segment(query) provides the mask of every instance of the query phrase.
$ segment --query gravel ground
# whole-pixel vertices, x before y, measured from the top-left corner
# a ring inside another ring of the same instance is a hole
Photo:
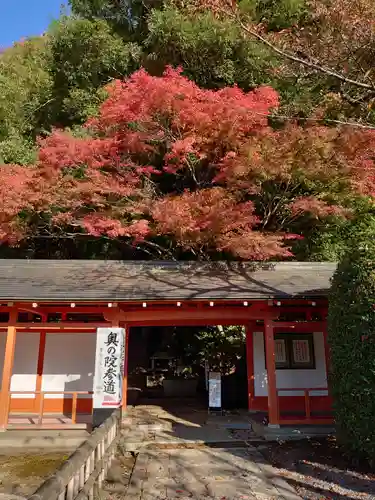
[[[229,430],[229,431],[231,435],[235,440],[246,441],[251,441],[255,439],[259,440],[262,438],[257,437],[255,433],[251,430],[243,429],[232,429],[234,430]]]
[[[11,494],[23,496],[28,496],[34,492],[47,477],[51,476],[62,463],[68,458],[67,454],[60,453],[48,454],[27,454],[5,455],[0,455],[0,494]]]
[[[334,438],[318,440],[307,440],[282,443],[267,443],[260,445],[258,449],[268,461],[278,469],[282,477],[294,486],[300,496],[307,500],[333,500],[370,499],[375,500],[375,472],[366,464],[353,466],[337,445]]]
[[[136,457],[129,453],[123,452],[119,450],[107,474],[107,477],[103,484],[98,500],[124,500],[135,462]]]

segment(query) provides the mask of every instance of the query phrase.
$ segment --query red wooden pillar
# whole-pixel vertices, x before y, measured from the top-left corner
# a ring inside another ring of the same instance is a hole
[[[43,329],[40,333],[39,344],[38,356],[37,365],[37,372],[36,385],[35,390],[37,394],[36,394],[34,402],[34,411],[38,413],[40,406],[41,395],[40,393],[42,389],[43,373],[46,344],[46,331]]]
[[[127,403],[128,373],[128,363],[129,357],[128,353],[129,341],[129,336],[130,330],[129,326],[126,324],[124,325],[125,331],[125,349],[124,370],[123,376],[122,397],[122,411],[126,411],[127,407]]]
[[[245,325],[246,337],[246,359],[247,371],[248,393],[248,410],[251,410],[252,408],[253,399],[255,395],[254,390],[255,392],[254,379],[254,350],[253,337],[254,333],[253,332],[254,328],[252,323]]]
[[[45,330],[41,330],[39,340],[39,344],[37,364],[37,374],[35,390],[37,394],[36,395],[34,401],[34,411],[37,412],[39,411],[41,402],[42,395],[40,393],[42,390],[43,373],[45,353],[46,347],[46,335],[47,335]],[[42,323],[47,322],[47,316],[43,315],[42,318]]]
[[[276,386],[276,377],[275,354],[274,329],[272,320],[268,319],[264,319],[264,330],[266,350],[266,365],[267,369],[268,391],[268,417],[270,425],[279,425],[278,416],[278,406]]]
[[[17,309],[10,312],[5,351],[0,398],[0,431],[5,431],[7,425],[10,407],[10,390],[16,343],[16,329],[15,324],[17,321],[18,313]]]
[[[326,368],[327,380],[328,394],[330,394],[329,387],[329,376],[331,367],[330,354],[330,349],[328,341],[328,337],[327,326],[326,326],[323,331],[324,344],[325,356],[325,362]]]

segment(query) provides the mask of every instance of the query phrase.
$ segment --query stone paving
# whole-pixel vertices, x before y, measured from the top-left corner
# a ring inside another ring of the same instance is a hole
[[[222,449],[206,447],[194,449],[180,449],[146,450],[139,453],[126,496],[126,500],[168,500],[172,499],[191,500],[209,499],[216,500],[238,500],[242,499],[263,500],[301,500],[292,487],[279,478],[271,466],[265,463],[261,455],[254,447],[231,449]]]
[[[251,436],[251,424],[248,417],[230,416],[210,416],[206,409],[195,410],[183,407],[170,409],[163,408],[157,405],[141,405],[130,410],[122,424],[123,446],[130,451],[137,451],[154,443],[162,444],[197,444],[220,443],[224,446],[237,445],[242,441],[231,432],[232,426],[247,429],[246,436],[248,440]]]
[[[124,452],[131,451],[136,453],[137,457],[128,488],[123,487],[116,499],[133,500],[199,500],[203,499],[220,500],[238,500],[242,499],[263,500],[301,500],[292,487],[284,481],[276,471],[251,444],[252,431],[248,415],[227,415],[211,417],[206,409],[184,404],[165,406],[154,404],[144,404],[131,409],[123,422],[121,445]],[[241,429],[246,435],[246,439],[235,437],[233,428]]]

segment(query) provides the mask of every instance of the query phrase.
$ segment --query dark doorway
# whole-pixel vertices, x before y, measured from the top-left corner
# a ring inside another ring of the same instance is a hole
[[[187,399],[193,404],[208,406],[207,385],[207,369],[220,372],[222,377],[222,409],[247,409],[247,373],[245,331],[241,326],[170,327],[156,326],[154,327],[134,327],[130,329],[129,342],[128,383],[128,404],[133,405],[145,400],[163,400],[171,402],[172,399]]]

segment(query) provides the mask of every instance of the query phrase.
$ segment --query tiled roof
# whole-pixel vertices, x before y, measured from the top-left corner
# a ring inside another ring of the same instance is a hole
[[[0,300],[89,301],[166,300],[222,299],[235,300],[325,296],[330,286],[330,280],[336,268],[335,263],[311,263],[287,262],[262,264],[217,262],[213,263],[154,261],[111,261],[89,260],[26,260],[0,259]]]

